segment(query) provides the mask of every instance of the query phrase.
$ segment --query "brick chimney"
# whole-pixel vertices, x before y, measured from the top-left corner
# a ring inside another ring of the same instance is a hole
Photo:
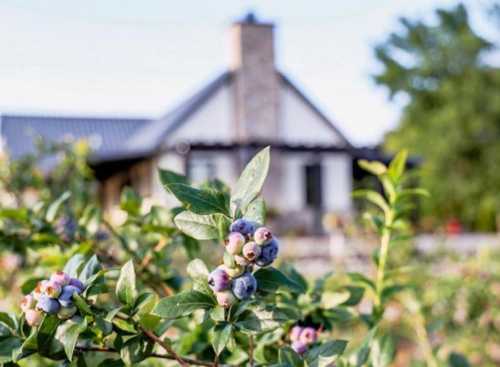
[[[268,141],[275,140],[278,134],[279,114],[279,98],[278,79],[275,66],[274,37],[274,25],[270,23],[264,23],[258,22],[254,14],[250,13],[240,21],[234,23],[231,30],[232,43],[231,68],[235,77],[235,107],[236,139],[243,142],[262,140]]]

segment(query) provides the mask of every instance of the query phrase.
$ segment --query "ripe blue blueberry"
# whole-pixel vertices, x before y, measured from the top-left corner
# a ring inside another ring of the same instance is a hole
[[[69,282],[69,286],[70,285],[74,286],[80,289],[80,291],[83,291],[85,288],[84,284],[78,279],[76,278],[71,278]]]
[[[279,245],[277,239],[273,238],[270,243],[264,246],[262,246],[262,250],[259,256],[256,260],[256,264],[262,267],[262,266],[266,266],[272,263],[276,258],[278,254],[279,249]]]
[[[42,295],[38,301],[37,306],[38,309],[40,309],[49,314],[54,314],[58,312],[60,308],[60,305],[58,301],[49,297],[46,295]]]
[[[250,236],[254,234],[255,228],[254,224],[251,222],[242,218],[240,218],[233,222],[230,227],[230,232],[236,232],[240,233],[245,236]]]
[[[257,288],[257,282],[254,276],[250,273],[244,273],[243,275],[233,280],[232,289],[233,292],[236,297],[241,300],[245,300],[249,298],[256,292]]]
[[[68,285],[63,287],[62,291],[59,297],[59,301],[63,307],[68,307],[72,305],[72,298],[74,293],[79,294],[81,293],[81,289],[73,285]]]
[[[216,292],[220,292],[225,290],[229,288],[230,284],[230,278],[228,274],[225,270],[221,268],[218,268],[213,271],[210,274],[208,278],[208,283],[211,289]]]

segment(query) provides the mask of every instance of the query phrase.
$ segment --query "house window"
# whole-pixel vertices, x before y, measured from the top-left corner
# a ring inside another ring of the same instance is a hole
[[[215,163],[211,159],[202,157],[190,158],[187,165],[187,176],[192,182],[199,183],[209,180],[214,179],[216,175],[216,170]]]
[[[321,208],[322,204],[322,177],[321,166],[318,162],[313,164],[309,164],[304,167],[305,173],[305,198],[307,207],[316,208]]]

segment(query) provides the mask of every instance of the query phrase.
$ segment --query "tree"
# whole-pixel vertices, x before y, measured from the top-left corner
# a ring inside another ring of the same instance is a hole
[[[440,9],[435,12],[437,22],[413,21],[405,18],[401,19],[402,30],[392,34],[381,44],[376,47],[375,53],[383,68],[381,72],[374,76],[376,83],[387,88],[392,99],[399,94],[407,98],[398,127],[386,135],[384,143],[386,150],[394,151],[406,146],[412,154],[422,158],[421,173],[422,185],[430,190],[433,199],[423,204],[423,212],[441,221],[456,218],[473,230],[494,230],[500,199],[500,163],[498,159],[500,152],[500,70],[488,64],[484,59],[494,50],[494,45],[476,33],[471,26],[466,8],[460,4],[449,10]]]

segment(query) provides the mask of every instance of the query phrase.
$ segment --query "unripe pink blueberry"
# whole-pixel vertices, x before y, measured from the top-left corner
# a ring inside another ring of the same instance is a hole
[[[243,248],[243,255],[246,259],[250,261],[254,261],[256,258],[260,256],[261,252],[261,247],[254,242],[250,242],[246,244],[245,244]]]
[[[45,284],[49,282],[47,280],[43,280],[39,282],[38,282],[35,288],[32,293],[33,297],[38,301],[42,295],[44,295]]]
[[[42,292],[46,295],[51,298],[58,298],[61,293],[62,288],[61,284],[55,281],[51,280],[50,280],[42,284]]]
[[[71,279],[69,275],[64,272],[60,271],[55,272],[57,273],[52,274],[50,280],[58,283],[62,286],[68,285]]]
[[[58,318],[62,320],[65,320],[71,318],[77,311],[77,310],[76,306],[72,305],[71,305],[67,307],[61,307],[58,312],[57,315]]]
[[[305,327],[302,331],[300,335],[300,341],[305,344],[309,344],[314,343],[317,339],[317,333],[315,329],[311,327]]]
[[[260,227],[255,231],[254,236],[254,240],[257,244],[262,246],[267,244],[271,241],[273,236],[271,232],[268,228],[264,227]]]
[[[307,345],[303,343],[300,341],[294,341],[291,346],[294,351],[299,354],[304,354],[307,350]]]
[[[32,309],[25,311],[25,319],[29,326],[38,326],[40,323],[42,319],[42,312],[37,310]]]
[[[226,246],[226,250],[231,254],[236,255],[236,254],[240,254],[242,249],[245,242],[245,238],[243,234],[237,232],[233,232],[229,234],[228,239]]]
[[[300,339],[300,335],[302,332],[303,328],[297,325],[291,329],[289,336],[292,342],[299,341]]]
[[[21,301],[20,306],[23,312],[25,312],[27,311],[35,308],[37,302],[32,294],[27,294],[29,295],[24,296],[22,300]]]
[[[236,297],[234,295],[231,291],[227,290],[228,291],[220,292],[216,292],[216,298],[219,305],[225,308],[229,308],[236,301]]]

